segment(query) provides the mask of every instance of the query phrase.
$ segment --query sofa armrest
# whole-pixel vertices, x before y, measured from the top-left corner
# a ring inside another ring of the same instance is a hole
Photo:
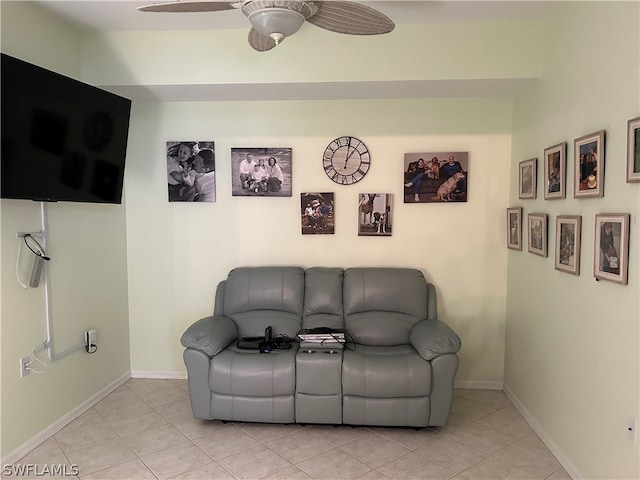
[[[421,357],[428,361],[440,355],[448,353],[457,353],[461,347],[461,341],[457,334],[446,324],[439,320],[423,320],[416,324],[410,332],[409,341]]]
[[[213,357],[237,339],[238,334],[237,327],[233,320],[227,317],[213,315],[203,318],[191,325],[183,334],[180,341],[183,346],[187,348],[192,348],[201,351],[211,357]]]

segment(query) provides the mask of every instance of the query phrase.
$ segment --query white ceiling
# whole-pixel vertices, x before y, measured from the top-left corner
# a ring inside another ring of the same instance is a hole
[[[137,7],[155,2],[151,0],[35,0],[35,1],[84,29],[102,31],[186,30],[247,28],[248,21],[238,10],[202,13],[145,13],[137,11]],[[361,2],[382,11],[398,25],[416,23],[449,22],[479,20],[497,20],[538,17],[545,14],[554,2],[550,1],[486,1],[482,0],[468,1],[447,0],[443,1],[369,1]]]

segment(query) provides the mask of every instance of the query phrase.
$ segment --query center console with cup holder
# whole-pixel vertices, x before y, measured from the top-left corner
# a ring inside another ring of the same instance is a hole
[[[341,385],[342,373],[343,347],[339,343],[328,345],[302,343],[296,357],[296,390],[295,401],[296,421],[300,423],[336,424],[342,424],[342,389]]]

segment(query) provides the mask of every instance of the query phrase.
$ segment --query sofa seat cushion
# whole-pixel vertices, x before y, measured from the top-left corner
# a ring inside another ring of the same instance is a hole
[[[357,344],[355,350],[344,350],[342,377],[343,394],[374,398],[425,397],[431,394],[431,370],[430,363],[426,361],[409,345],[390,346],[378,347]]]
[[[256,397],[270,397],[288,395],[295,395],[295,356],[298,348],[273,351],[267,354],[262,354],[255,350],[244,350],[231,347],[212,358],[209,376],[210,390],[215,393],[235,396]]]

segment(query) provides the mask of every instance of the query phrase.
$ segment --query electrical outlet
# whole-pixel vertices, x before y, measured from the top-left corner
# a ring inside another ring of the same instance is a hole
[[[626,432],[628,440],[637,445],[638,439],[638,419],[628,419],[626,427]]]
[[[27,355],[20,358],[20,376],[21,378],[29,374],[32,371],[29,369],[29,365],[31,361],[31,356]]]
[[[95,329],[92,329],[85,331],[85,348],[88,353],[94,353],[97,348],[97,333]]]

